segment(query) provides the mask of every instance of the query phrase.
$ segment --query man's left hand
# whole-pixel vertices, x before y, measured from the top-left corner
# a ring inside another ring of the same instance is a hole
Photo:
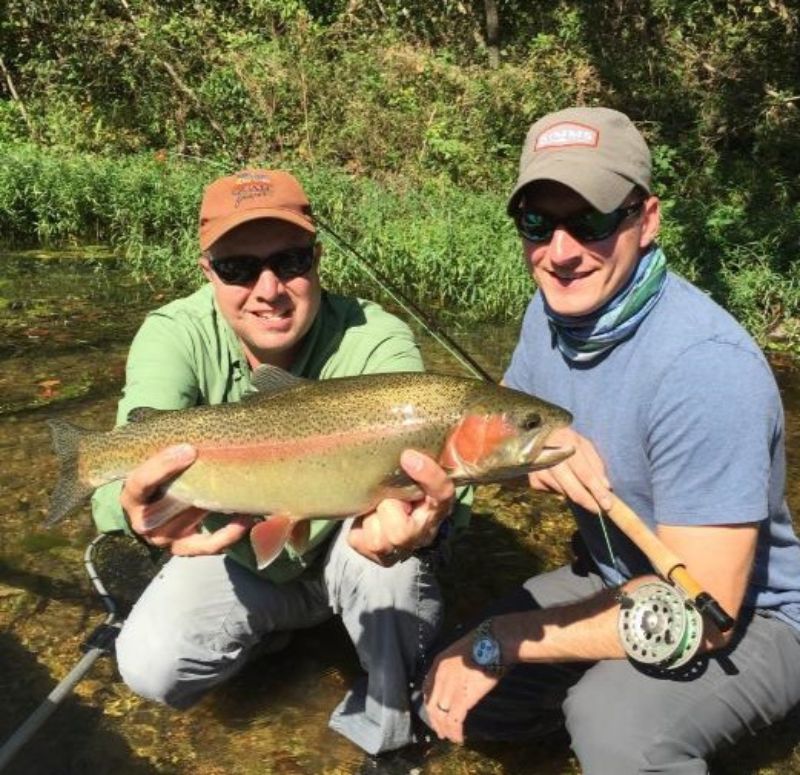
[[[440,738],[459,743],[464,742],[464,721],[469,711],[497,685],[499,678],[488,674],[472,663],[471,654],[474,635],[473,631],[453,644],[439,655],[434,662],[424,681],[423,690],[429,723]]]
[[[424,493],[420,499],[410,502],[393,499],[384,499],[374,511],[355,520],[348,536],[349,544],[361,554],[377,563],[388,567],[406,558],[415,550],[429,545],[434,541],[442,521],[451,513],[454,499],[454,486],[444,470],[431,458],[413,450],[405,450],[400,462],[403,469],[419,486]]]

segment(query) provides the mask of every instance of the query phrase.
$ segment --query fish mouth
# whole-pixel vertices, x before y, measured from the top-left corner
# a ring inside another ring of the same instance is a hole
[[[533,461],[533,465],[529,470],[534,471],[548,468],[557,464],[568,458],[574,454],[575,448],[571,446],[554,446],[546,445],[541,448]]]
[[[546,443],[552,431],[556,430],[556,426],[545,426],[530,436],[521,447],[520,456],[527,463],[530,471],[540,470],[557,464],[574,454],[575,450],[573,446],[560,446]]]

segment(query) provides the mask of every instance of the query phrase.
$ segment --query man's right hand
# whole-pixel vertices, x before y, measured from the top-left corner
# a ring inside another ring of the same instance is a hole
[[[188,506],[163,524],[151,529],[146,526],[152,523],[154,517],[166,507],[165,496],[159,494],[163,487],[192,464],[198,455],[196,449],[189,444],[180,444],[161,450],[131,472],[125,482],[120,497],[120,502],[129,522],[130,527],[148,543],[156,547],[168,549],[175,555],[206,555],[219,553],[242,538],[247,533],[254,521],[253,517],[241,515],[234,516],[226,526],[213,533],[205,534],[198,532],[198,525],[208,512],[199,508]]]
[[[606,475],[604,463],[591,441],[570,428],[559,428],[548,437],[548,441],[560,447],[572,447],[576,450],[573,455],[555,466],[528,474],[532,488],[540,491],[558,493],[590,512],[597,514],[599,507],[607,511],[612,505],[612,493],[610,483]]]

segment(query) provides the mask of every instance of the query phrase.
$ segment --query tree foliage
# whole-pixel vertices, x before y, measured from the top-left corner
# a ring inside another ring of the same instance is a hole
[[[800,66],[797,5],[780,0],[685,0],[616,0],[606,3],[559,0],[549,3],[516,0],[257,0],[7,0],[0,22],[0,145],[32,140],[43,147],[109,155],[161,150],[219,160],[231,168],[250,161],[344,171],[410,190],[437,178],[465,191],[504,193],[513,179],[520,145],[528,125],[545,111],[574,104],[601,104],[622,109],[639,124],[654,149],[656,180],[670,221],[666,238],[673,263],[736,310],[741,299],[751,314],[754,292],[766,310],[762,323],[797,313],[796,295],[762,294],[776,277],[795,287],[800,226],[800,155],[794,151],[800,132]],[[496,11],[499,23],[491,46],[487,45],[486,11]]]

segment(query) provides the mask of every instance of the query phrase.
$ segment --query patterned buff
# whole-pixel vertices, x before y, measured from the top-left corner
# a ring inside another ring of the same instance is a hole
[[[550,309],[545,299],[545,312],[556,338],[558,348],[568,360],[578,363],[587,363],[593,361],[617,344],[631,336],[661,296],[667,275],[666,260],[662,250],[655,245],[640,261],[630,281],[605,305],[589,315],[578,317],[561,316]]]

